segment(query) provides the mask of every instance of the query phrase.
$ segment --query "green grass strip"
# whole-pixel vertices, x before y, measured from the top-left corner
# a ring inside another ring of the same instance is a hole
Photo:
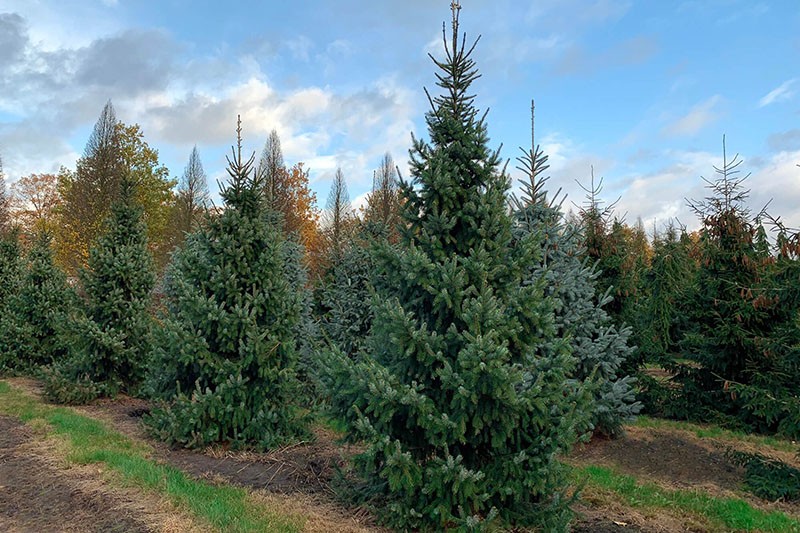
[[[596,466],[575,467],[576,476],[587,480],[586,488],[596,487],[610,491],[619,496],[624,503],[632,507],[672,509],[704,517],[721,526],[724,531],[800,532],[800,522],[779,511],[768,512],[753,507],[743,499],[715,497],[701,491],[685,490],[669,490],[650,483],[638,483],[634,477],[620,474],[609,468]]]
[[[196,480],[186,475],[181,471],[148,458],[150,448],[110,429],[100,421],[81,415],[70,409],[48,405],[0,381],[0,414],[13,416],[33,425],[47,424],[49,428],[69,445],[69,460],[81,464],[97,463],[106,465],[110,470],[118,473],[126,483],[163,495],[172,502],[220,531],[243,532],[300,532],[304,520],[271,512],[251,502],[245,489],[229,486],[213,485]]]
[[[690,422],[638,416],[633,426],[645,428],[681,430],[693,433],[699,438],[711,438],[729,441],[736,441],[771,447],[776,450],[790,452],[800,452],[800,446],[788,440],[777,437],[761,435],[755,435],[726,429],[710,424],[699,424]]]

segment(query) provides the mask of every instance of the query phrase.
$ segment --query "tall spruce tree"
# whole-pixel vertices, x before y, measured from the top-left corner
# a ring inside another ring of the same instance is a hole
[[[773,373],[782,371],[776,361],[796,359],[797,334],[796,329],[797,312],[796,279],[787,287],[776,283],[776,257],[770,253],[769,243],[759,215],[753,217],[745,202],[750,192],[742,186],[748,176],[739,176],[741,160],[737,155],[728,160],[723,137],[723,163],[714,180],[705,180],[712,194],[703,200],[689,203],[700,218],[700,260],[691,301],[689,327],[681,343],[685,361],[675,362],[676,379],[682,386],[683,413],[678,405],[675,414],[737,424],[756,430],[774,430],[783,421],[767,415],[757,398],[737,393],[735,387],[769,383]]]
[[[67,403],[77,403],[89,400],[96,396],[114,396],[119,392],[136,393],[143,380],[151,344],[152,319],[149,312],[155,278],[153,262],[147,247],[147,233],[142,214],[142,208],[135,204],[135,186],[128,177],[121,180],[120,198],[112,205],[107,231],[90,251],[88,268],[80,272],[84,294],[84,314],[75,323],[69,357],[55,367],[46,380],[45,392],[50,398]]]
[[[574,363],[566,343],[554,340],[551,301],[543,296],[541,284],[527,284],[526,269],[539,250],[537,239],[526,238],[515,244],[504,196],[510,185],[497,152],[489,150],[486,126],[468,91],[478,74],[470,52],[458,35],[458,3],[453,3],[452,41],[445,40],[446,60],[433,60],[441,72],[436,75],[444,94],[432,98],[432,108],[426,115],[431,143],[415,139],[411,155],[412,183],[403,183],[402,237],[398,248],[384,246],[380,262],[384,277],[367,352],[356,361],[336,350],[324,356],[323,380],[332,392],[332,404],[349,422],[356,436],[365,440],[367,450],[357,458],[365,494],[377,499],[392,526],[404,529],[479,529],[505,523],[539,526],[551,531],[564,529],[569,518],[564,473],[556,457],[570,447],[586,422],[587,402],[577,383],[568,381]],[[552,341],[553,355],[540,358],[537,347]]]
[[[285,243],[278,228],[269,220],[265,210],[263,176],[252,171],[254,156],[244,161],[241,152],[241,128],[239,124],[237,145],[228,166],[230,181],[221,191],[224,211],[188,238],[185,246],[174,255],[167,288],[169,313],[155,345],[148,388],[158,404],[148,422],[156,433],[167,441],[189,447],[200,447],[217,442],[227,442],[237,447],[247,446],[266,448],[292,440],[304,434],[303,418],[295,406],[297,349],[295,337],[301,312],[301,300],[286,272]]]
[[[5,336],[0,356],[6,357],[5,363],[0,365],[19,370],[25,371],[60,360],[66,356],[69,344],[65,327],[72,319],[71,315],[75,302],[75,296],[71,288],[67,285],[65,275],[54,263],[50,235],[43,231],[36,238],[26,258],[25,267],[18,290],[10,296],[8,306],[9,315],[3,317]]]
[[[611,299],[608,292],[597,294],[595,283],[600,273],[594,263],[584,259],[580,227],[564,223],[557,194],[549,198],[545,186],[548,178],[543,174],[549,167],[546,156],[536,146],[520,158],[521,168],[528,176],[529,182],[523,184],[521,197],[512,202],[518,239],[532,235],[540,240],[543,252],[530,271],[531,283],[545,279],[545,294],[554,299],[556,332],[555,349],[559,349],[560,338],[569,337],[577,365],[571,377],[582,382],[588,382],[594,391],[595,404],[591,421],[595,430],[606,435],[616,436],[622,433],[622,423],[631,421],[642,406],[636,401],[632,378],[623,374],[620,368],[634,349],[627,344],[631,331],[629,327],[617,328],[603,308]],[[542,344],[542,357],[550,357],[554,348],[549,344]]]

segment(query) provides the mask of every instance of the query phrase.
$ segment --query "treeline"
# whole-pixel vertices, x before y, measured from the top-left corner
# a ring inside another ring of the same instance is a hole
[[[486,125],[468,89],[479,74],[458,29],[458,9],[454,9],[452,36],[436,64],[439,92],[426,116],[429,141],[415,138],[410,153],[410,181],[400,180],[389,155],[379,165],[364,213],[352,209],[343,173],[337,171],[324,211],[319,211],[302,163],[287,167],[274,131],[260,156],[243,154],[240,123],[217,206],[209,204],[206,178],[196,149],[176,185],[136,127],[121,124],[107,104],[74,172],[24,178],[14,183],[15,206],[2,189],[0,266],[0,371],[40,376],[47,397],[62,403],[82,403],[123,393],[149,398],[154,406],[145,421],[155,436],[175,445],[198,448],[214,444],[265,449],[312,437],[309,422],[322,411],[341,421],[363,450],[343,475],[351,496],[372,506],[389,525],[402,529],[489,529],[513,525],[563,531],[570,521],[570,476],[558,459],[576,442],[598,432],[615,438],[644,406],[650,413],[703,420],[798,437],[798,237],[775,220],[777,239],[767,239],[764,213],[749,213],[736,159],[725,162],[706,199],[693,204],[703,226],[693,234],[671,225],[649,240],[642,225],[628,226],[604,206],[592,181],[586,203],[576,217],[563,214],[558,196],[547,193],[547,157],[535,145],[518,159],[527,179],[516,196],[498,152],[489,148]]]
[[[705,180],[709,196],[688,202],[701,224],[693,233],[676,224],[668,224],[648,242],[641,224],[628,228],[591,197],[583,213],[588,255],[603,272],[597,280],[598,290],[609,290],[615,300],[607,307],[617,323],[632,326],[632,342],[637,348],[625,369],[639,374],[639,396],[650,413],[669,417],[711,422],[746,431],[777,433],[791,439],[800,438],[800,332],[799,326],[800,264],[798,233],[764,208],[754,213],[748,205],[747,175],[740,174],[742,161],[737,155],[729,159],[723,137],[723,163],[713,179]],[[665,368],[669,379],[651,370]]]

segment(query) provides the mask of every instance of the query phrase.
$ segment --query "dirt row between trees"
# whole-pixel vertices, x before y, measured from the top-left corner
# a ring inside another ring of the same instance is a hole
[[[384,531],[365,510],[341,506],[336,500],[332,483],[337,471],[356,450],[339,443],[333,431],[316,427],[316,440],[265,453],[235,452],[217,446],[203,451],[176,450],[147,436],[140,419],[150,406],[143,400],[121,397],[113,401],[105,400],[75,410],[105,422],[121,433],[152,446],[152,458],[214,483],[226,483],[249,488],[255,500],[271,509],[307,517],[305,531],[347,532]],[[200,529],[155,497],[144,498],[136,491],[122,491],[104,482],[96,466],[64,468],[32,429],[13,419],[0,419],[0,531],[184,531]],[[577,448],[568,461],[573,464],[610,466],[622,473],[671,489],[700,489],[712,495],[740,497],[765,510],[779,510],[800,518],[800,505],[764,502],[741,491],[742,469],[732,466],[724,457],[724,443],[711,439],[700,439],[689,431],[629,427],[627,436],[619,440],[596,440]],[[572,530],[580,532],[626,532],[703,531],[703,525],[667,510],[644,511],[600,498],[586,499],[575,507],[579,517]],[[798,458],[791,453],[760,449],[743,442],[739,449],[758,451],[795,464]],[[38,384],[29,380],[10,380],[13,386],[38,394]]]
[[[201,529],[189,519],[164,503],[133,490],[122,489],[107,483],[99,469],[90,466],[65,468],[54,443],[45,441],[36,431],[13,418],[0,416],[0,532],[130,532],[172,531],[176,532]]]

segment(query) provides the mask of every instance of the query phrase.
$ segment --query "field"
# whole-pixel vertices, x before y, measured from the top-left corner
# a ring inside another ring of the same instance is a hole
[[[354,450],[339,443],[336,431],[321,423],[315,427],[316,440],[264,454],[233,452],[217,447],[198,452],[175,450],[149,438],[139,422],[148,405],[143,401],[125,397],[80,408],[55,407],[40,401],[38,383],[23,378],[0,381],[0,531],[337,531],[381,531],[367,510],[345,506],[338,501],[331,485],[337,469]],[[565,461],[572,466],[576,481],[583,486],[573,530],[588,532],[621,531],[800,531],[800,503],[762,501],[743,490],[743,470],[729,462],[724,453],[727,448],[760,453],[800,467],[796,443],[733,433],[719,428],[642,418],[620,440],[595,440],[576,449]]]

